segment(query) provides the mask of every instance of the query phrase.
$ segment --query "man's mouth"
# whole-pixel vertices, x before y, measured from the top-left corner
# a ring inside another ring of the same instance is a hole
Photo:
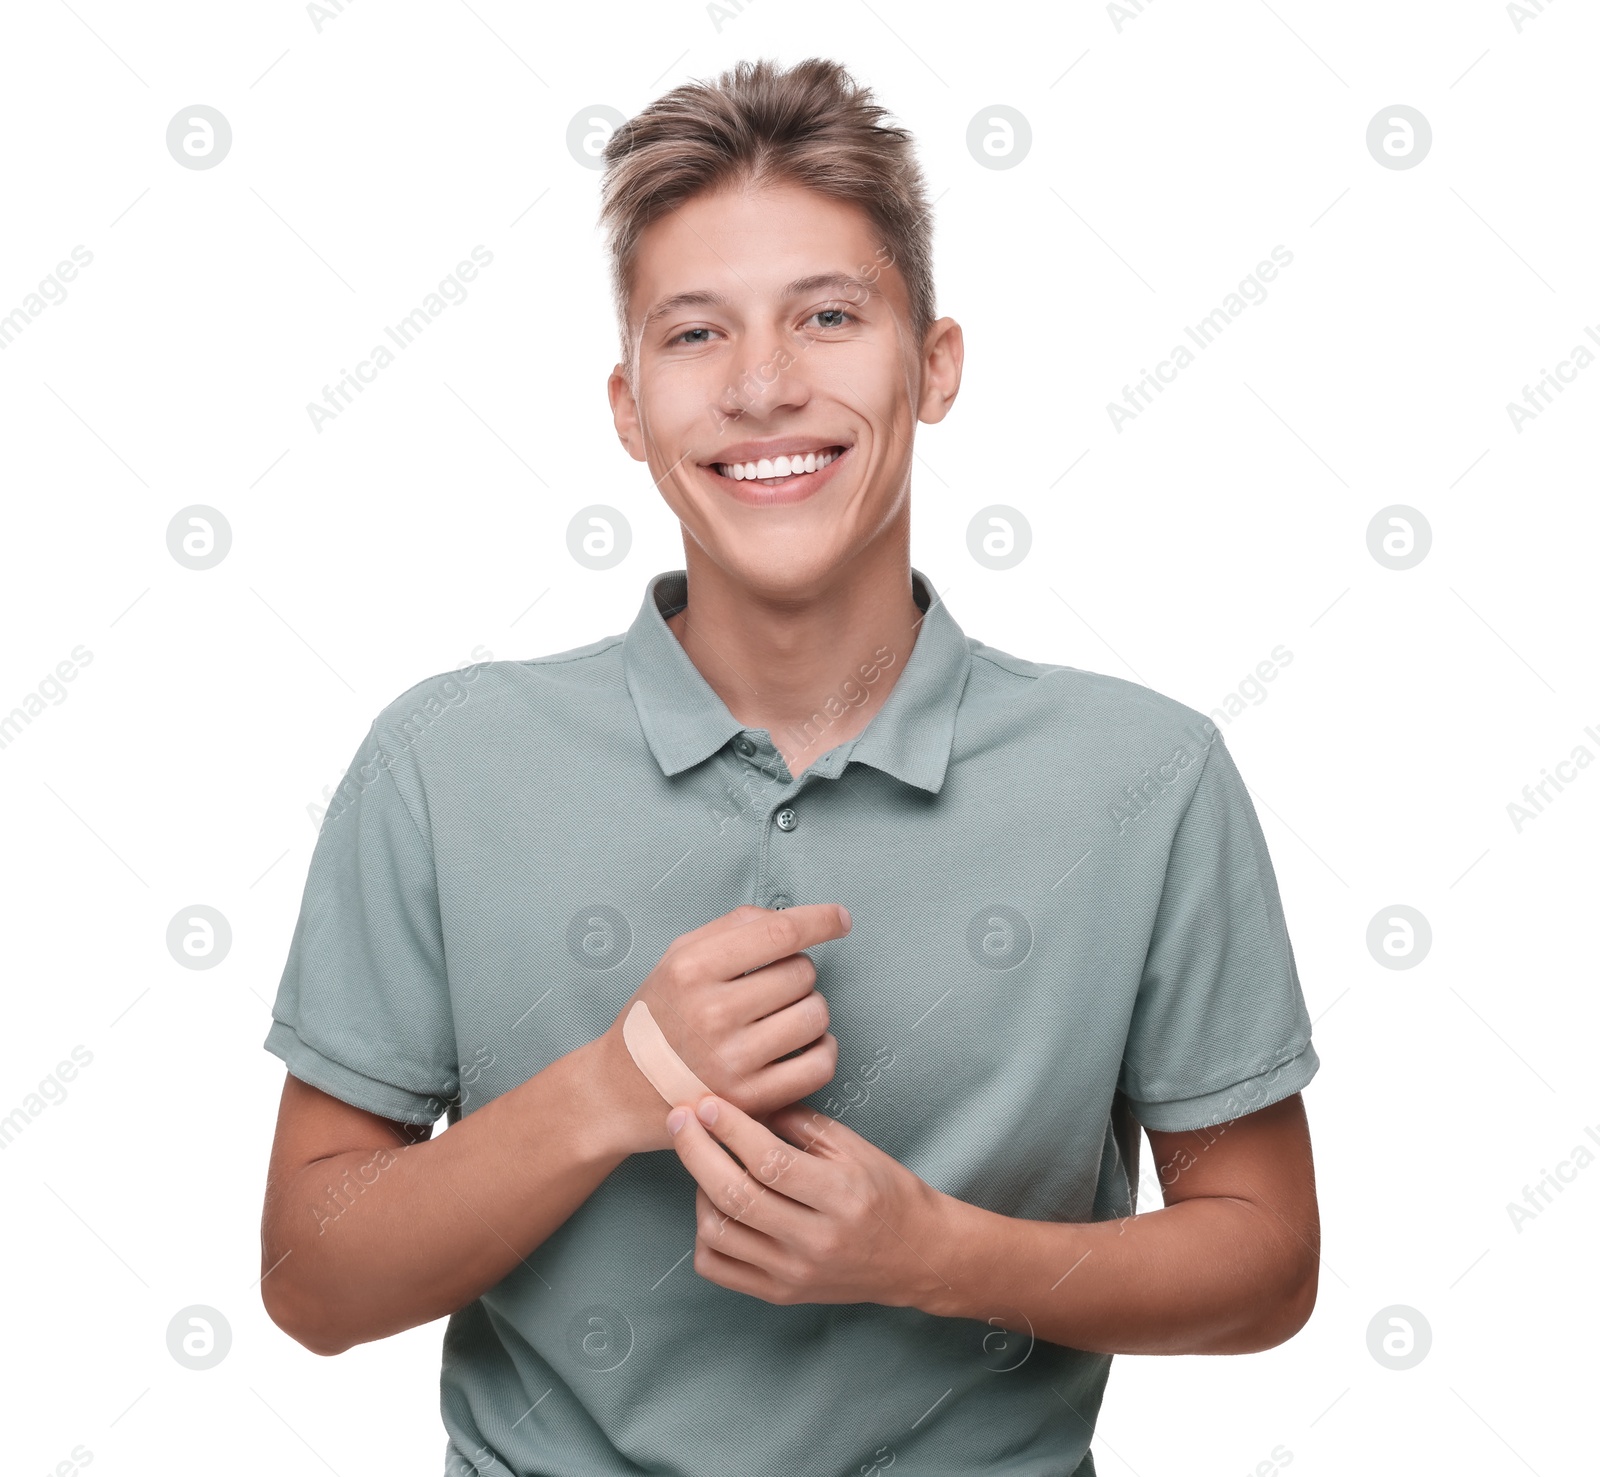
[[[792,484],[802,477],[814,474],[829,465],[846,451],[846,447],[836,445],[819,448],[800,454],[740,463],[711,463],[711,469],[720,475],[734,481],[754,481],[765,487],[779,487]]]

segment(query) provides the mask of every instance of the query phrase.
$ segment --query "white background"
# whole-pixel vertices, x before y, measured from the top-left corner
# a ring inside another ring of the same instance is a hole
[[[103,1471],[438,1473],[444,1462],[436,1389],[441,1322],[323,1362],[272,1326],[257,1293],[261,1193],[283,1066],[261,1048],[316,832],[308,816],[386,701],[484,645],[497,659],[547,654],[625,629],[652,574],[682,564],[677,525],[613,433],[603,387],[616,353],[592,171],[567,152],[568,122],[599,103],[630,115],[669,87],[753,56],[839,58],[917,135],[935,206],[938,307],[965,325],[966,381],[952,416],[918,436],[913,553],[966,631],[1015,654],[1121,675],[1209,712],[1282,643],[1294,658],[1225,731],[1269,840],[1323,1067],[1307,1091],[1325,1233],[1319,1306],[1292,1342],[1252,1357],[1117,1358],[1094,1446],[1103,1477],[1255,1473],[1365,1472],[1568,1473],[1592,1451],[1597,1162],[1518,1230],[1506,1207],[1596,1132],[1593,764],[1518,829],[1506,807],[1579,747],[1600,755],[1594,562],[1598,364],[1518,431],[1505,407],[1599,327],[1593,8],[1566,2],[1518,25],[1501,3],[1154,3],[1118,24],[1102,5],[756,4],[718,25],[698,3],[530,9],[499,0],[355,3],[318,26],[301,6],[24,1],[6,8],[0,316],[81,244],[94,260],[0,352],[5,504],[0,714],[24,703],[80,643],[93,658],[0,752],[9,1019],[0,1037],[0,1112],[25,1116],[4,1149],[8,1471],[51,1472],[81,1445]],[[316,431],[305,408],[480,243],[494,264],[345,411]],[[1116,430],[1106,409],[1280,244],[1294,262],[1136,421]],[[567,553],[568,520],[591,502],[625,515],[634,547],[618,568],[593,573]],[[968,522],[992,502],[1019,509],[1034,533],[1030,556],[1000,573],[968,555]],[[197,102],[227,116],[234,142],[216,168],[182,169],[166,150],[168,120]],[[220,509],[233,531],[229,557],[199,573],[167,553],[168,521],[191,503]],[[1383,168],[1366,149],[1368,120],[1398,102],[1428,117],[1433,147],[1415,169]],[[233,946],[212,970],[182,969],[165,947],[168,921],[196,903],[222,911]],[[168,1322],[194,1303],[219,1309],[232,1329],[228,1358],[198,1373],[168,1355]],[[1030,120],[1032,151],[1012,169],[981,168],[965,144],[969,120],[1000,103]],[[1366,947],[1369,922],[1399,903],[1429,920],[1433,946],[1413,969],[1385,969]],[[1368,523],[1394,503],[1421,512],[1433,534],[1427,558],[1398,572],[1368,552]],[[1433,1333],[1427,1358],[1396,1372],[1368,1353],[1368,1324],[1391,1304],[1418,1310]],[[56,1103],[26,1106],[75,1045],[93,1055]]]

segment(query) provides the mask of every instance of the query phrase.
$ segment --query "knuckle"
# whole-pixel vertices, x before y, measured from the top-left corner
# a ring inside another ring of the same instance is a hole
[[[763,1162],[757,1176],[764,1183],[770,1185],[775,1184],[787,1170],[793,1166],[796,1157],[793,1151],[785,1146],[773,1150]]]
[[[733,1024],[731,1006],[723,999],[711,998],[698,1001],[694,1013],[700,1032],[711,1040],[720,1041],[727,1035]]]
[[[795,952],[800,941],[801,927],[788,909],[771,914],[766,925],[769,939],[774,946],[780,948],[785,955]]]

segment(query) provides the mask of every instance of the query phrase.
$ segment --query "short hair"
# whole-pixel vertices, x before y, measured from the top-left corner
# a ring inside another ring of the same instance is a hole
[[[605,147],[600,221],[607,233],[624,372],[631,382],[635,371],[628,313],[639,241],[647,226],[699,195],[730,186],[797,185],[859,208],[867,215],[907,285],[913,337],[921,345],[935,319],[930,209],[910,130],[882,122],[889,112],[837,62],[812,56],[784,70],[771,60],[739,61],[712,83],[697,80],[672,89],[616,129]]]

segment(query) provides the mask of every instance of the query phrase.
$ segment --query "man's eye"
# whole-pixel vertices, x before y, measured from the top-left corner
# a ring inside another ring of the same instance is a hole
[[[810,319],[826,318],[832,320],[819,325],[825,329],[836,329],[858,321],[855,314],[843,308],[825,308],[817,311],[810,315]],[[696,346],[707,342],[708,338],[695,338],[694,335],[709,335],[716,331],[708,328],[700,327],[682,331],[670,340],[671,345]]]

